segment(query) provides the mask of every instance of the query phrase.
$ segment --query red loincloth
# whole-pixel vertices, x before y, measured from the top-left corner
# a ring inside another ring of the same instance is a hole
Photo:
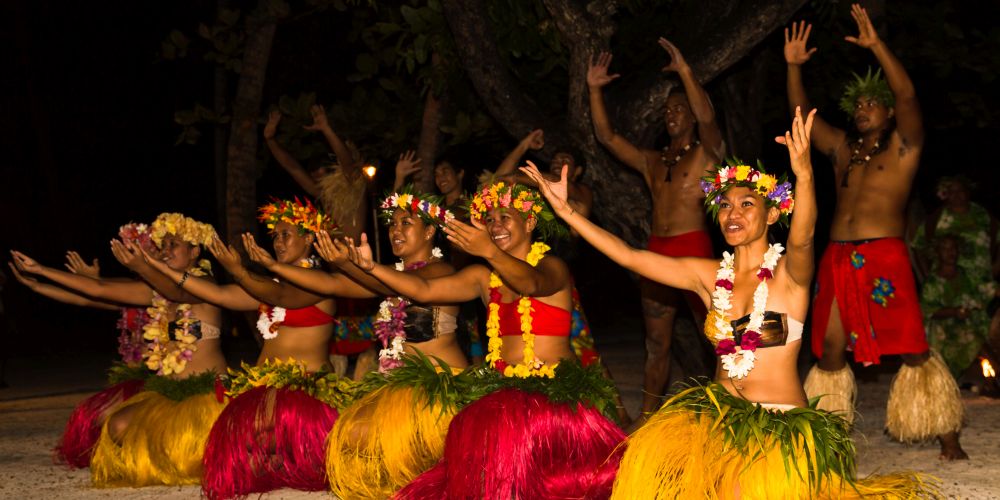
[[[714,253],[710,236],[707,232],[699,230],[672,236],[650,236],[647,246],[647,250],[663,255],[673,257],[693,257],[714,258]],[[684,291],[685,297],[693,312],[699,317],[704,318],[707,312],[703,302],[699,296],[692,292]]]

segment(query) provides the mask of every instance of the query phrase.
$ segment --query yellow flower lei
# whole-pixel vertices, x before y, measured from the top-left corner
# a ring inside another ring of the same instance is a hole
[[[534,346],[535,336],[532,332],[532,310],[530,298],[523,296],[519,299],[517,310],[521,318],[520,324],[524,345],[522,362],[516,365],[508,365],[504,370],[503,375],[508,377],[515,376],[522,378],[533,376],[542,376],[554,379],[555,366],[548,366],[535,357]],[[491,272],[489,280],[491,297],[486,325],[486,331],[488,339],[488,351],[485,360],[489,366],[495,366],[496,361],[501,359],[502,340],[500,336],[499,311],[499,288],[504,284],[496,272]],[[525,260],[535,267],[550,247],[544,243],[535,242]]]
[[[176,340],[171,340],[169,326],[170,322],[168,309],[170,302],[154,291],[151,306],[147,310],[151,319],[143,328],[143,338],[148,341],[146,350],[143,354],[147,368],[164,376],[183,372],[187,362],[197,350],[197,337],[191,333],[192,326],[199,321],[191,316],[191,304],[178,304],[174,312],[175,316],[181,316],[176,320],[177,326],[174,331]],[[194,276],[203,276],[207,272],[203,269],[209,262],[203,260],[199,265],[203,267],[194,267],[188,272]]]

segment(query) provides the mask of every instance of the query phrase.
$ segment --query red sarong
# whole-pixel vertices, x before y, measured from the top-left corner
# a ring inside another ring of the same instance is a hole
[[[714,253],[711,238],[707,232],[699,230],[672,236],[650,236],[647,246],[648,250],[665,256],[676,257],[693,257],[714,258]],[[685,297],[693,312],[704,319],[707,312],[703,302],[699,296],[692,292],[684,291]]]
[[[813,302],[812,343],[813,352],[818,357],[822,356],[824,338],[829,321],[832,302],[836,299],[849,350],[853,350],[855,361],[867,364],[878,364],[880,355],[921,353],[928,350],[917,293],[906,245],[901,238],[881,238],[859,242],[830,242],[820,262],[817,278],[817,294]]]

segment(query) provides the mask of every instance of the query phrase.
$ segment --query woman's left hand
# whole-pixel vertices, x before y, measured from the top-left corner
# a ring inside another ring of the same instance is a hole
[[[208,246],[209,249],[218,262],[228,271],[235,276],[237,272],[243,269],[241,257],[236,249],[231,245],[226,246],[216,234]]]
[[[242,235],[242,239],[244,247],[250,259],[255,262],[260,264],[268,270],[272,270],[276,266],[277,262],[269,253],[257,244],[254,237],[251,233],[247,232]]]
[[[792,171],[799,177],[813,174],[810,155],[810,146],[811,130],[816,112],[816,108],[812,110],[804,121],[801,114],[801,107],[796,107],[791,131],[786,131],[785,135],[776,137],[776,142],[786,145],[788,149]]]
[[[468,254],[489,259],[495,256],[499,249],[493,241],[484,224],[474,217],[470,219],[471,225],[461,222],[456,219],[448,223],[444,228],[448,240],[455,244],[463,251]]]

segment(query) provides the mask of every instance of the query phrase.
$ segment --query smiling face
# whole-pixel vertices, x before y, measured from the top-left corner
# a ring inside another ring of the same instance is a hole
[[[499,208],[487,212],[485,219],[486,228],[494,242],[500,249],[510,253],[521,246],[530,247],[531,239],[531,232],[535,226],[535,218],[525,219],[517,210],[509,208]]]
[[[194,265],[200,254],[200,247],[187,242],[175,235],[168,234],[163,237],[161,249],[158,254],[159,258],[172,269],[178,271],[186,271]]]
[[[735,246],[749,243],[766,236],[768,226],[776,222],[780,216],[780,211],[775,207],[768,207],[763,197],[746,187],[737,186],[729,189],[723,193],[719,205],[718,217],[720,228],[728,245]]]
[[[464,170],[456,170],[454,166],[448,162],[441,162],[435,166],[434,172],[435,178],[435,183],[438,189],[442,194],[447,195],[456,191],[460,191],[462,186],[462,181],[464,174]]]
[[[854,116],[854,121],[856,129],[862,134],[882,129],[888,125],[889,119],[894,115],[894,110],[883,104],[873,97],[865,96],[861,96],[855,101]]]
[[[694,120],[686,94],[674,92],[667,99],[666,107],[664,117],[668,134],[672,137],[678,137],[690,131],[694,125]]]
[[[309,256],[314,238],[313,234],[300,235],[297,227],[287,222],[277,222],[271,233],[275,253],[275,257],[278,262],[289,264],[295,264]]]
[[[405,261],[409,261],[416,257],[430,252],[433,244],[433,239],[436,229],[433,225],[426,224],[420,217],[400,208],[395,210],[388,228],[389,236],[393,254]]]

